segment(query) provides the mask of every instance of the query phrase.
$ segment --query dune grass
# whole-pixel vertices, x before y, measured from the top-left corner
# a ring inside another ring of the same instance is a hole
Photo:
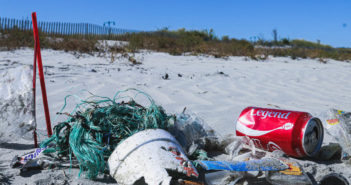
[[[122,48],[109,47],[107,50],[115,53],[136,52],[141,49],[145,49],[155,51],[166,52],[172,55],[181,55],[185,53],[196,55],[202,54],[211,55],[215,57],[242,56],[247,56],[256,59],[264,59],[268,56],[289,56],[294,59],[299,58],[318,58],[320,59],[329,58],[342,61],[351,60],[351,48],[334,48],[328,45],[323,45],[319,43],[302,40],[291,40],[284,38],[280,40],[269,41],[265,40],[259,40],[255,42],[250,42],[246,40],[240,40],[226,36],[219,38],[215,36],[213,30],[205,30],[201,31],[195,30],[187,30],[183,29],[175,30],[162,29],[154,32],[147,32],[129,33],[122,35],[106,35],[102,36],[82,35],[59,35],[40,33],[40,37],[41,47],[57,50],[71,51],[83,53],[107,52],[98,47],[98,40],[108,39],[113,40],[128,41],[130,44]],[[0,31],[0,50],[11,50],[23,47],[33,47],[34,44],[32,31],[24,31],[14,28],[12,30]]]

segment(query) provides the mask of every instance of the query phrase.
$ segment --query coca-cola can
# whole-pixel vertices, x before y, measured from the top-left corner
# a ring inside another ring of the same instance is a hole
[[[317,154],[321,147],[323,140],[323,126],[321,120],[306,112],[274,109],[254,107],[246,107],[241,113],[236,123],[236,135],[249,137],[252,142],[258,148],[269,151],[280,150],[291,156],[298,157],[313,156]]]

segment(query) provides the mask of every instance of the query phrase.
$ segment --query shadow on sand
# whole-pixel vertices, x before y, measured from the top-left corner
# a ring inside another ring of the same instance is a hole
[[[12,143],[0,143],[0,148],[15,150],[23,150],[34,149],[34,145],[32,144],[28,144]]]
[[[2,161],[0,161],[0,184],[3,185],[11,184],[11,182],[10,178],[3,174],[3,172],[7,169],[8,165],[7,165]]]

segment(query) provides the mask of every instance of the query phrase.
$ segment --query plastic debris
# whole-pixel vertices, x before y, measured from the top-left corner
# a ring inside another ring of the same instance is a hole
[[[24,156],[19,157],[16,155],[13,159],[10,165],[12,168],[21,167],[25,165],[25,164],[31,160],[38,158],[46,148],[46,147],[44,148],[39,148],[35,149],[35,151],[24,155]]]
[[[26,66],[22,66],[14,68],[8,69],[0,72],[0,143],[7,142],[10,140],[15,140],[16,138],[20,138],[30,131],[34,129],[35,125],[34,118],[33,99],[32,88],[32,73],[30,67]]]
[[[59,124],[54,127],[54,133],[52,137],[41,143],[41,147],[45,147],[51,143],[55,144],[56,148],[49,148],[60,157],[68,157],[77,159],[80,167],[80,172],[86,172],[87,178],[94,178],[100,173],[104,172],[106,168],[105,160],[109,157],[118,144],[125,139],[140,131],[151,128],[159,128],[164,129],[168,128],[174,116],[167,115],[162,107],[156,105],[151,97],[143,92],[136,89],[128,89],[125,91],[120,91],[111,99],[107,97],[94,96],[86,100],[82,100],[71,114],[65,113],[59,113],[69,116],[68,120]],[[135,92],[135,96],[141,93],[151,105],[145,107],[135,102],[133,98],[126,102],[122,101],[126,96],[121,94],[128,91]],[[65,103],[67,98],[66,96]]]
[[[240,151],[242,150],[244,146],[243,145],[245,138],[245,137],[234,136],[232,135],[228,135],[221,141],[221,145],[226,147],[224,149],[224,150],[229,156],[230,160],[234,160],[234,157],[238,156]]]
[[[235,184],[239,181],[244,178],[244,176],[243,172],[239,172],[221,171],[216,171],[218,172],[214,172],[206,173],[205,178],[207,184],[209,185],[230,184]]]
[[[250,152],[245,153],[240,155],[238,155],[232,158],[232,161],[247,161],[251,159],[252,157],[252,153]]]
[[[166,185],[170,184],[172,178],[178,178],[182,176],[194,177],[195,178],[199,177],[199,173],[188,159],[177,141],[171,134],[164,130],[158,129],[148,129],[137,133],[128,138],[118,145],[109,158],[108,162],[110,170],[110,174],[117,182],[119,184],[123,185],[132,184],[143,177],[147,184],[159,184]]]
[[[270,171],[266,172],[266,180],[272,184],[275,185],[308,185],[312,184],[312,183],[311,179],[307,176],[300,165],[296,162],[288,160],[283,161],[289,166],[289,168],[285,170],[281,171]]]
[[[239,161],[236,162],[232,161],[231,162],[225,161],[201,161],[199,162],[201,166],[207,170],[218,170],[239,171],[279,171],[284,170],[289,168],[287,165],[276,159],[272,158],[264,158],[259,160]]]
[[[174,136],[181,145],[188,155],[192,155],[198,150],[207,148],[211,148],[211,145],[217,145],[218,139],[213,129],[207,125],[205,123],[201,118],[197,117],[194,113],[190,114],[185,113],[186,107],[181,114],[176,114],[176,120],[173,126],[168,129],[170,133]]]
[[[333,174],[330,174],[326,176],[321,180],[319,184],[322,185],[348,185],[350,184],[350,180],[349,182],[345,177],[340,174],[335,173],[331,173]]]
[[[178,179],[178,184],[181,185],[204,185],[204,183],[202,182],[198,182],[194,181],[184,180],[180,179],[179,181]]]
[[[67,168],[68,167],[78,167],[77,162],[76,160],[69,161],[67,160],[61,160],[57,158],[54,156],[47,156],[43,154],[47,151],[47,148],[38,148],[31,152],[26,154],[20,157],[17,154],[12,160],[10,166],[13,168],[19,168],[21,173],[35,169],[43,170],[41,169],[51,169],[63,167]]]
[[[337,160],[341,159],[342,151],[342,147],[337,143],[330,143],[327,145],[322,147],[318,155],[318,159],[323,160],[337,159]]]
[[[119,92],[112,98],[96,96],[81,101],[71,113],[60,111],[59,115],[67,115],[69,119],[54,126],[54,135],[50,138],[41,143],[41,148],[20,157],[16,156],[13,161],[12,166],[21,168],[21,173],[33,169],[59,169],[63,167],[77,167],[89,178],[94,178],[100,173],[109,173],[119,184],[123,185],[144,183],[145,184],[160,184],[164,185],[173,184],[196,185],[209,184],[254,184],[267,183],[285,185],[295,184],[306,185],[315,183],[314,177],[319,179],[323,176],[314,168],[305,164],[306,173],[297,162],[286,159],[286,155],[280,149],[270,152],[258,149],[253,141],[244,136],[228,135],[222,138],[200,118],[193,114],[181,113],[174,116],[166,114],[163,108],[156,105],[152,98],[141,91],[134,89]],[[348,146],[349,140],[347,140],[351,133],[348,129],[351,124],[351,113],[334,110],[329,112],[328,117],[321,117],[326,131],[326,141],[317,156],[318,160],[350,159]],[[135,96],[127,100],[122,93],[128,91],[143,95],[149,104],[145,107],[135,101]],[[338,180],[344,183],[344,178],[340,175],[331,174],[321,179],[320,184]],[[196,169],[199,163],[203,168]],[[328,173],[336,172],[332,170]]]
[[[340,145],[342,149],[341,160],[345,161],[346,162],[351,163],[351,112],[347,112],[339,110],[333,109],[332,109],[325,112],[320,115],[326,133],[323,145],[325,146],[330,144],[331,143],[336,143]]]

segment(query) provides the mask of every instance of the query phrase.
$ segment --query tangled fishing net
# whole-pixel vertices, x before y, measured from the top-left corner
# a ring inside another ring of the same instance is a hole
[[[81,100],[70,114],[62,112],[66,105],[66,101],[69,96],[65,97],[65,105],[58,114],[67,115],[69,119],[60,123],[54,127],[54,133],[52,137],[41,143],[41,147],[54,146],[44,151],[47,153],[56,153],[58,157],[68,156],[71,160],[74,156],[79,163],[80,171],[79,175],[85,171],[88,178],[95,178],[98,174],[106,169],[106,164],[105,162],[116,147],[123,140],[137,132],[147,129],[154,128],[167,129],[174,116],[167,115],[161,106],[157,106],[152,98],[145,93],[136,89],[129,89],[117,92],[112,99],[107,97],[95,96],[86,100]],[[131,96],[128,102],[121,101],[127,97],[121,95],[122,92],[133,91],[138,95],[140,94],[147,98],[150,104],[147,108],[139,104]]]

